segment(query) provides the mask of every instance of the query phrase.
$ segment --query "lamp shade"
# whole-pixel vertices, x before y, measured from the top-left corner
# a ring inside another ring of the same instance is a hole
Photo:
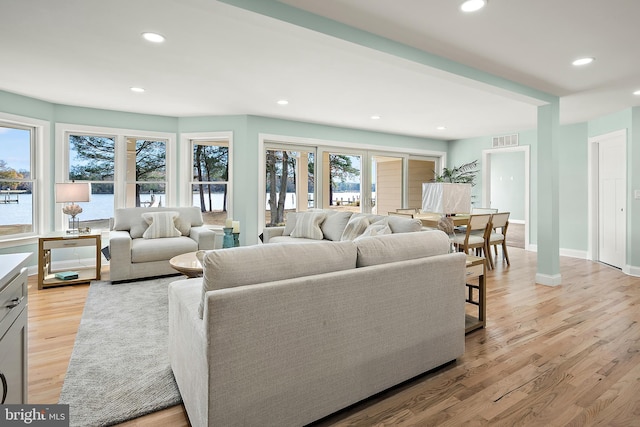
[[[90,183],[57,183],[55,190],[55,201],[58,203],[63,203],[90,202]]]
[[[471,184],[445,183],[423,183],[422,194],[422,208],[423,212],[431,212],[444,214],[467,213],[471,212]]]

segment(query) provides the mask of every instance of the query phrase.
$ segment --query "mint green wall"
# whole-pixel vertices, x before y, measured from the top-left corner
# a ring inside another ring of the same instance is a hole
[[[588,138],[587,133],[588,129],[586,123],[561,126],[559,142],[559,204],[560,226],[559,234],[560,242],[560,248],[582,251],[587,251],[588,247]]]
[[[78,107],[56,104],[54,107],[54,121],[57,123],[65,123],[90,126],[107,127],[148,131],[173,133],[177,132],[178,126],[178,119],[173,117],[123,112],[109,110]]]

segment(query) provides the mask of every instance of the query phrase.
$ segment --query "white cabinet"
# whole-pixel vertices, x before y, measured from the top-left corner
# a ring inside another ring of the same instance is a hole
[[[0,404],[22,404],[27,403],[27,305],[28,301],[27,280],[27,270],[24,266],[31,254],[11,254],[9,255],[0,255]]]

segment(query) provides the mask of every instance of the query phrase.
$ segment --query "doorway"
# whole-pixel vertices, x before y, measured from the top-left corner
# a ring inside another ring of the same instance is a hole
[[[530,145],[496,149],[483,150],[482,167],[482,206],[473,205],[477,207],[496,208],[501,212],[511,212],[509,220],[510,224],[518,224],[523,226],[524,242],[522,246],[527,250],[530,244],[529,231],[530,189]]]
[[[589,149],[590,163],[590,219],[590,237],[591,258],[619,269],[623,269],[626,262],[626,218],[627,200],[626,177],[627,164],[626,145],[626,129],[590,139]]]

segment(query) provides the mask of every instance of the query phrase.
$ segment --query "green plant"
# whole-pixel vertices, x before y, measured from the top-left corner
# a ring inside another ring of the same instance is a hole
[[[440,175],[436,175],[434,179],[435,182],[462,183],[468,183],[474,186],[476,176],[479,171],[477,167],[478,160],[475,160],[450,169],[445,167]]]

